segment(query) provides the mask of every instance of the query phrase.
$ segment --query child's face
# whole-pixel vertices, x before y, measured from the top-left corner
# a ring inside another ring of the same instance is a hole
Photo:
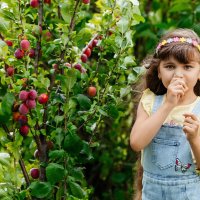
[[[161,61],[158,70],[158,76],[162,81],[163,85],[167,88],[171,81],[175,80],[176,79],[180,79],[185,82],[186,85],[188,89],[188,91],[193,92],[193,89],[197,82],[200,77],[200,63],[196,61],[190,61],[189,63],[185,64],[178,62],[175,58],[171,57],[169,59]]]

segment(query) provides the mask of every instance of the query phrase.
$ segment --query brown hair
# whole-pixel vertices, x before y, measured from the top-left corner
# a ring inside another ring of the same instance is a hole
[[[156,52],[152,55],[147,57],[143,62],[145,66],[147,69],[145,76],[146,77],[142,80],[146,82],[141,84],[142,90],[146,88],[148,88],[157,95],[161,95],[166,93],[168,91],[167,90],[162,83],[162,82],[158,77],[158,68],[160,64],[161,60],[166,60],[171,56],[181,63],[185,64],[190,62],[190,61],[198,59],[199,64],[200,62],[200,53],[197,47],[193,46],[193,45],[186,42],[171,42],[173,43],[168,43],[163,46]],[[189,29],[176,29],[174,30],[169,32],[164,35],[160,40],[160,42],[169,38],[179,37],[190,38],[196,41],[200,44],[200,39],[196,33],[193,30]],[[141,156],[140,156],[137,162],[137,169],[136,178],[134,186],[135,189],[136,187],[136,193],[133,199],[136,200],[142,200],[142,181],[143,169],[141,163]],[[200,81],[198,80],[194,88],[194,93],[198,96],[200,96]]]

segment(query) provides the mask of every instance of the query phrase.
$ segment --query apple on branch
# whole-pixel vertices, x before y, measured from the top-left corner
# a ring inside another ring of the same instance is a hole
[[[30,42],[27,40],[25,39],[20,42],[20,46],[22,50],[27,51],[30,47]]]
[[[94,97],[96,94],[96,87],[92,86],[90,86],[87,91],[88,96],[90,97]]]
[[[23,136],[27,136],[28,135],[29,129],[28,125],[24,125],[20,127],[20,134]]]
[[[44,93],[42,94],[38,97],[38,102],[41,104],[46,104],[48,100],[48,95]]]
[[[7,76],[13,76],[14,74],[14,68],[11,66],[7,68],[6,71]]]
[[[37,8],[39,5],[39,0],[31,0],[30,2],[30,6],[34,8]]]
[[[38,168],[33,168],[30,170],[30,174],[33,179],[38,179],[39,177],[39,175],[40,173]]]

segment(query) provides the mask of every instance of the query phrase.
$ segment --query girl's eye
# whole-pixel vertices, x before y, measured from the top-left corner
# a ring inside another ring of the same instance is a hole
[[[194,68],[193,67],[189,65],[185,65],[184,68],[187,70],[192,69],[190,68]]]
[[[164,67],[171,70],[175,68],[175,66],[171,65],[167,65]]]

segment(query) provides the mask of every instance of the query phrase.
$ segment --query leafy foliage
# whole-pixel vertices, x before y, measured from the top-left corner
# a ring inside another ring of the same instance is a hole
[[[132,117],[130,113],[133,107],[132,100],[132,90],[131,85],[139,78],[133,53],[135,26],[144,20],[140,13],[138,0],[130,0],[99,0],[85,5],[82,0],[42,1],[36,1],[37,6],[33,7],[32,0],[9,1],[3,0],[0,4],[0,78],[0,119],[1,129],[0,140],[2,152],[8,152],[10,162],[0,160],[3,169],[10,171],[9,178],[2,176],[0,180],[4,185],[2,189],[2,198],[23,199],[88,199],[92,197],[98,199],[129,199],[132,191],[132,163],[127,161],[129,146],[128,138]],[[35,180],[37,174],[31,176],[28,171],[33,168],[39,169],[39,180]],[[92,95],[88,90],[89,86],[94,86],[95,90]],[[106,192],[108,186],[111,192]],[[85,60],[81,57],[86,54]],[[7,194],[3,193],[4,187]]]

